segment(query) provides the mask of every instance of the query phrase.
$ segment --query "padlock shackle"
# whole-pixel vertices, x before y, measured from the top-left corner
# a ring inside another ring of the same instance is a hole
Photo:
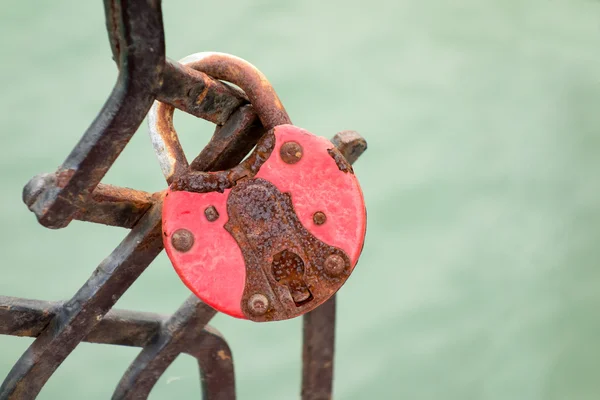
[[[204,52],[190,55],[179,61],[183,64],[217,79],[232,83],[242,89],[248,98],[267,132],[261,139],[249,157],[244,162],[229,170],[208,173],[190,170],[188,162],[177,136],[173,123],[174,107],[156,100],[148,114],[150,136],[162,170],[168,183],[176,190],[187,190],[204,192],[213,191],[221,191],[235,185],[235,181],[242,177],[255,175],[262,164],[270,155],[274,141],[271,130],[278,125],[291,124],[290,118],[269,81],[256,67],[243,59],[224,53]]]
[[[214,78],[234,84],[243,90],[261,121],[266,131],[270,130],[278,125],[292,124],[288,114],[272,86],[264,74],[248,61],[226,53],[210,52],[201,52],[183,58],[180,62],[191,68],[204,73]]]

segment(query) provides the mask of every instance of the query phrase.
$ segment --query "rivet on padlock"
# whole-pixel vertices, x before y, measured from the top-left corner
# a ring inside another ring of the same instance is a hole
[[[177,137],[172,121],[173,107],[156,101],[149,114],[150,134],[169,187],[163,206],[163,229],[165,249],[176,271],[186,285],[202,300],[216,309],[232,316],[257,321],[269,321],[293,318],[312,310],[330,298],[347,280],[359,258],[366,230],[366,213],[361,189],[351,167],[331,142],[292,125],[286,112],[267,79],[252,65],[236,57],[219,53],[199,53],[181,60],[187,66],[236,85],[244,91],[268,132],[262,137],[249,157],[230,170],[214,172],[191,171]]]

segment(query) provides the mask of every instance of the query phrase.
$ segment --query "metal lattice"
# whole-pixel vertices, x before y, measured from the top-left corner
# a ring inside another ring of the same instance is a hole
[[[97,117],[57,172],[34,177],[24,189],[24,201],[35,214],[42,225],[52,228],[64,228],[74,219],[132,229],[130,233],[98,267],[77,293],[67,302],[49,302],[0,296],[0,334],[32,337],[36,338],[12,369],[0,388],[0,399],[34,399],[50,377],[80,342],[142,347],[141,351],[124,374],[113,395],[114,399],[145,399],[159,378],[180,353],[190,354],[198,360],[204,398],[210,400],[235,399],[234,368],[230,350],[224,338],[207,324],[217,312],[192,295],[172,316],[111,309],[118,300],[163,249],[161,230],[162,193],[153,194],[102,184],[101,180],[136,131],[154,101],[158,100],[198,117],[215,123],[217,127],[210,142],[190,165],[194,170],[211,171],[229,168],[239,163],[265,132],[253,107],[239,91],[207,75],[165,58],[164,35],[160,0],[104,0],[107,28],[114,57],[119,67],[119,77],[110,97]],[[302,399],[331,399],[332,387],[335,327],[335,297],[304,317]],[[341,132],[332,140],[349,162],[355,161],[366,148],[366,142],[354,132]]]

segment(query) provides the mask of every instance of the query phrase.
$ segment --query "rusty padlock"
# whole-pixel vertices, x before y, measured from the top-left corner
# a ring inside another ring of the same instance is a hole
[[[181,60],[183,64],[241,88],[257,111],[262,124],[269,131],[260,140],[249,157],[230,170],[215,172],[190,171],[172,123],[173,108],[157,101],[149,113],[150,134],[164,173],[170,183],[163,205],[163,232],[165,249],[177,273],[188,288],[203,301],[219,311],[235,317],[257,321],[272,321],[293,318],[312,310],[330,298],[346,281],[356,264],[362,250],[366,229],[366,213],[362,191],[350,165],[329,140],[314,135],[293,125],[279,99],[264,75],[248,62],[230,55],[219,53],[198,53]]]

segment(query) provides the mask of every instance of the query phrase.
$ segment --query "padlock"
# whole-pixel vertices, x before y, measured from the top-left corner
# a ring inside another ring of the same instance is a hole
[[[351,166],[330,141],[292,125],[283,106],[265,76],[248,62],[230,55],[219,53],[198,53],[181,60],[183,64],[221,80],[235,84],[244,91],[268,131],[260,140],[248,158],[230,170],[215,172],[190,171],[172,123],[173,107],[156,102],[149,113],[150,135],[169,185],[163,204],[163,236],[165,249],[177,273],[188,288],[203,301],[217,310],[234,317],[258,321],[271,321],[289,319],[311,311],[330,298],[346,281],[355,267],[362,250],[366,229],[366,210],[361,189]]]

